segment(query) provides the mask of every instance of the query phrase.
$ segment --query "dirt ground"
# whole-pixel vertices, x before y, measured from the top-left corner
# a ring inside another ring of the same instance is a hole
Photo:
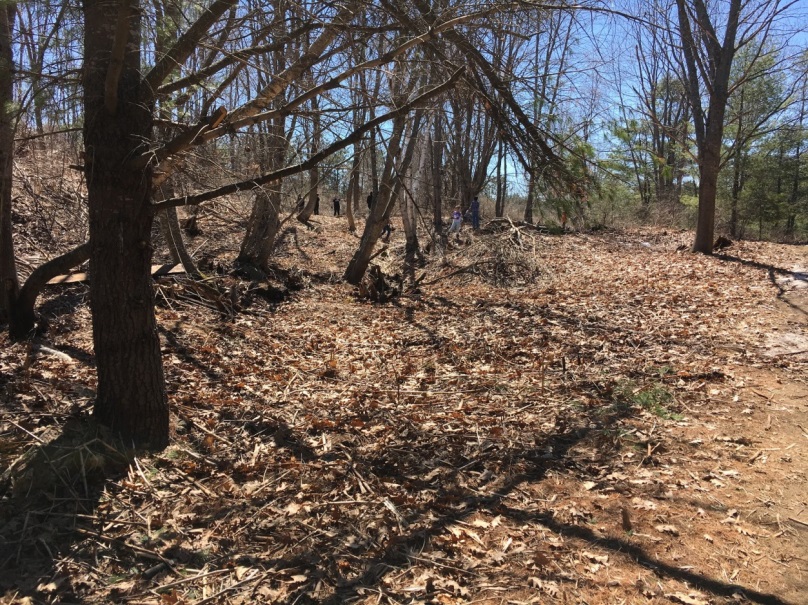
[[[288,231],[277,251],[278,268],[267,283],[228,273],[239,243],[202,222],[203,268],[221,283],[219,301],[175,275],[157,281],[158,314],[172,409],[172,446],[121,467],[106,442],[85,420],[95,389],[86,285],[55,287],[42,303],[49,330],[36,344],[13,344],[1,337],[0,468],[6,468],[0,507],[0,603],[321,603],[808,604],[808,253],[806,247],[740,242],[710,258],[685,252],[693,234],[657,230],[554,235],[523,229],[469,235],[409,273],[420,285],[381,305],[363,298],[339,279],[357,243],[340,218],[317,217],[318,229]],[[400,227],[377,262],[388,275],[402,271],[403,233]],[[30,461],[35,445],[49,457],[38,466]]]

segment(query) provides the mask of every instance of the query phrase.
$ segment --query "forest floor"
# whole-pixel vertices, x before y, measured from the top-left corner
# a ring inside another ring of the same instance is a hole
[[[41,303],[49,331],[34,344],[13,344],[0,336],[0,470],[14,465],[0,489],[0,603],[119,603],[140,604],[274,603],[683,604],[808,604],[808,254],[807,247],[740,242],[711,258],[688,253],[692,233],[656,230],[547,234],[525,229],[470,235],[413,271],[421,286],[380,305],[363,298],[340,278],[358,241],[341,218],[315,217],[319,229],[287,231],[275,257],[279,267],[270,285],[222,273],[219,299],[176,275],[157,279],[157,309],[171,404],[172,444],[160,454],[140,456],[120,471],[108,462],[116,453],[86,427],[95,387],[86,284],[54,286]],[[190,247],[204,246],[203,270],[228,269],[238,244],[208,231]],[[399,228],[377,261],[386,273],[401,272],[404,232]],[[49,444],[47,464],[34,465],[24,452]]]

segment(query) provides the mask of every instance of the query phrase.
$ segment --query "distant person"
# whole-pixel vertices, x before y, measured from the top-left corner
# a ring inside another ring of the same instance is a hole
[[[393,229],[392,224],[388,221],[382,230],[382,236],[383,241],[388,242],[391,236]]]
[[[313,214],[315,215],[319,215],[320,196],[319,195],[316,197]]]
[[[474,196],[469,208],[470,213],[471,217],[472,227],[475,231],[480,229],[480,204],[478,196]]]
[[[374,203],[373,196],[372,192],[370,193],[369,193],[366,200],[369,212],[372,211],[373,203]]]
[[[463,217],[461,212],[461,208],[458,204],[455,208],[451,215],[452,221],[448,233],[450,235],[455,233],[459,234],[463,221]]]
[[[333,200],[333,206],[334,216],[336,217],[340,216],[340,200],[337,196]]]

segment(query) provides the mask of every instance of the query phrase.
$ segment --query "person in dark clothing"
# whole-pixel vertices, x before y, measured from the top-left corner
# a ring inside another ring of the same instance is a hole
[[[318,195],[315,202],[313,214],[315,215],[319,215],[320,196]]]
[[[340,216],[340,199],[336,196],[333,200],[333,204],[334,216],[336,217]]]
[[[367,198],[367,202],[368,210],[370,211],[372,210],[374,199],[373,201],[373,196],[372,192],[368,194]]]
[[[471,217],[472,226],[475,231],[480,229],[480,203],[478,197],[479,196],[475,196],[470,204],[469,208],[469,212]]]

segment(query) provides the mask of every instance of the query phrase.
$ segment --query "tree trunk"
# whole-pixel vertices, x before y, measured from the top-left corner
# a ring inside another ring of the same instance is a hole
[[[6,6],[0,6],[0,322],[8,321],[19,290],[19,283],[16,270],[12,223],[12,180],[14,132],[13,125],[13,79],[12,75],[13,65],[12,42],[11,33],[16,7],[11,4]]]
[[[185,271],[189,276],[196,278],[200,276],[199,272],[192,258],[185,245],[180,226],[176,209],[175,207],[169,207],[162,210],[158,215],[158,220],[160,224],[161,233],[165,241],[171,257],[174,264],[182,264]]]
[[[496,187],[495,217],[500,218],[504,217],[504,189],[502,172],[504,157],[503,153],[504,145],[502,137],[500,137],[498,143],[496,175],[497,182]]]
[[[164,241],[174,264],[181,264],[188,275],[196,278],[200,277],[198,270],[185,245],[177,214],[176,208],[167,208],[158,213],[157,218]],[[181,15],[180,6],[171,1],[156,5],[157,27],[155,46],[156,56],[163,56],[177,40]],[[161,187],[161,197],[166,198],[174,197],[175,191],[171,179]],[[171,113],[164,101],[157,107],[161,119],[170,121]],[[231,170],[236,171],[234,154],[235,146],[235,136],[231,134],[229,148],[231,152]],[[169,128],[161,127],[158,131],[159,136],[165,140],[171,140]],[[178,110],[183,106],[180,102]]]
[[[168,405],[154,309],[154,295],[150,273],[152,254],[151,168],[136,170],[128,168],[129,159],[143,152],[152,135],[152,112],[146,92],[140,84],[140,7],[136,1],[129,5],[128,32],[116,31],[120,13],[128,4],[109,0],[85,0],[83,7],[85,22],[84,104],[86,116],[84,127],[85,171],[89,202],[91,296],[94,346],[97,366],[98,384],[94,413],[99,422],[110,427],[128,443],[152,449],[162,449],[168,442]]]
[[[434,119],[433,137],[431,148],[433,201],[433,222],[435,234],[435,241],[440,243],[443,250],[448,246],[448,238],[443,228],[442,205],[443,163],[443,155],[444,147],[442,125],[442,120],[440,116],[436,115]]]
[[[425,207],[424,201],[428,200],[430,185],[428,176],[430,172],[430,148],[428,138],[416,133],[418,150],[417,167],[415,171],[415,178],[409,178],[410,185],[406,195],[402,197],[401,205],[403,226],[405,233],[405,266],[413,267],[416,257],[420,260],[423,258],[417,233],[418,215],[419,209]]]
[[[352,167],[349,180],[348,193],[346,201],[346,215],[348,222],[349,232],[353,233],[357,230],[354,216],[354,209],[359,208],[361,195],[360,191],[359,176],[359,172],[361,161],[361,142],[356,142],[353,147]]]
[[[737,133],[733,161],[733,178],[731,194],[731,212],[729,228],[731,237],[737,238],[738,220],[738,208],[739,198],[742,187],[742,136],[744,124],[744,107],[745,89],[741,88],[739,94],[739,107],[737,119]]]
[[[536,193],[536,180],[533,169],[529,176],[527,199],[525,205],[523,220],[527,223],[533,223],[533,208],[535,203]],[[536,162],[531,162],[532,168],[536,166]]]
[[[402,224],[405,234],[405,255],[407,258],[407,262],[420,252],[420,247],[417,235],[417,221],[414,201],[410,195],[405,195],[401,197]]]
[[[742,4],[741,0],[730,0],[727,10],[727,20],[723,44],[715,38],[715,28],[710,21],[710,16],[704,0],[694,0],[693,7],[696,15],[691,25],[691,15],[684,0],[676,0],[679,28],[687,75],[685,83],[692,111],[698,151],[699,173],[699,203],[698,220],[693,251],[706,254],[713,252],[717,182],[721,164],[721,148],[732,63],[736,49],[735,43]],[[700,81],[703,77],[709,92],[709,101],[707,112],[703,111]],[[698,62],[711,65],[708,71],[697,67]],[[704,55],[698,55],[703,47]]]
[[[377,136],[376,129],[373,129],[370,134],[369,148],[371,172],[371,191],[373,196],[374,204],[379,200],[380,187],[378,169],[377,142]],[[370,117],[371,120],[375,118],[375,112],[371,106]]]
[[[392,131],[387,147],[387,156],[380,186],[379,196],[368,217],[358,250],[351,259],[344,276],[345,280],[352,285],[359,285],[369,265],[374,247],[380,236],[382,227],[387,224],[401,189],[403,174],[407,172],[412,160],[423,110],[418,109],[412,119],[412,128],[403,158],[396,164],[401,148],[401,142],[405,125],[405,117],[398,117],[394,119]]]
[[[319,206],[320,202],[319,197],[319,168],[316,164],[309,172],[309,191],[308,200],[304,208],[298,215],[298,220],[304,223],[308,222],[312,214],[318,215],[320,210]],[[313,125],[313,131],[312,138],[311,155],[315,155],[319,151],[320,135],[321,137],[319,107],[316,97],[312,99]]]
[[[246,263],[266,271],[270,255],[280,228],[279,212],[281,195],[279,190],[268,191],[262,188],[256,195],[246,235],[242,243],[237,263]]]
[[[704,153],[699,170],[700,179],[698,192],[699,202],[696,234],[693,251],[712,255],[714,240],[715,208],[720,160],[719,153]]]
[[[394,120],[392,133],[388,143],[387,154],[383,176],[381,180],[379,194],[366,221],[359,247],[351,259],[344,275],[344,279],[349,283],[355,286],[359,284],[369,264],[374,247],[380,236],[382,228],[387,222],[394,206],[394,167],[400,150],[405,120],[402,116]]]
[[[733,180],[731,194],[731,204],[729,230],[732,238],[737,239],[738,235],[738,210],[740,195],[743,185],[743,181],[742,168],[743,162],[741,146],[739,144],[735,151],[733,162]]]
[[[281,226],[280,215],[282,196],[281,181],[261,188],[257,191],[247,231],[243,240],[237,262],[250,264],[263,270],[268,269],[268,262]],[[286,149],[285,126],[285,118],[277,117],[269,123],[268,133],[262,137],[266,139],[266,162],[261,168],[270,172],[278,169],[282,166]]]

